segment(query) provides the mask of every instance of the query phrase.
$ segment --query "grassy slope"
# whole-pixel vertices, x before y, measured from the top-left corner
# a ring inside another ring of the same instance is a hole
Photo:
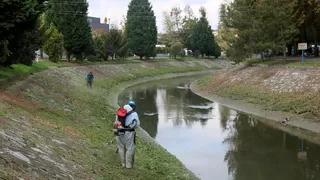
[[[112,64],[116,64],[133,63],[137,63],[142,62],[138,59],[132,57],[127,60],[123,61],[124,60],[118,61],[114,61],[94,62],[87,61],[81,62],[75,62],[69,63],[64,61],[62,62],[55,63],[48,60],[43,60],[38,62],[34,62],[32,66],[28,66],[21,64],[16,64],[12,65],[12,68],[8,68],[2,67],[0,65],[0,79],[5,78],[6,78],[18,75],[23,75],[37,72],[48,69],[50,67],[61,67],[68,66],[83,65],[87,65]],[[156,61],[173,61],[176,59],[173,59],[165,57],[156,57],[155,59],[151,58],[149,61],[153,62]],[[191,57],[186,57],[181,59],[181,58],[176,60],[185,61],[189,61],[196,60],[195,58]]]
[[[67,65],[67,63],[55,63],[48,61],[40,61],[42,62],[37,62],[33,63],[33,66],[28,66],[21,64],[16,64],[12,65],[12,68],[14,69],[2,67],[0,65],[0,79],[22,74],[37,72],[41,70],[44,70],[49,68],[47,67],[53,66],[57,67],[60,66]]]
[[[311,119],[320,120],[320,95],[318,92],[310,91],[306,90],[301,92],[285,92],[281,93],[274,91],[272,91],[267,88],[260,86],[260,83],[250,81],[255,77],[249,77],[249,79],[244,78],[243,80],[230,81],[230,79],[234,79],[238,76],[237,72],[229,74],[216,72],[220,74],[211,76],[213,77],[206,77],[198,81],[198,83],[204,92],[205,91],[210,92],[222,97],[229,98],[236,100],[246,100],[246,102],[259,105],[264,109],[268,110],[289,112],[301,115],[306,118]],[[271,75],[267,70],[262,72],[255,76],[261,78],[258,82],[262,82]],[[247,71],[245,69],[241,71]],[[221,77],[219,75],[223,74]]]
[[[318,61],[311,61],[305,60],[307,61],[303,63],[300,61],[291,61],[277,60],[279,61],[272,60],[268,60],[262,61],[255,59],[249,59],[244,61],[250,64],[255,64],[272,65],[280,65],[295,66],[299,66],[314,67],[318,67],[320,66],[320,62]]]
[[[14,137],[15,133],[11,133],[13,127],[20,127],[18,131],[31,142],[23,150],[18,148],[15,150],[28,154],[35,153],[29,149],[34,147],[46,151],[40,147],[47,146],[53,153],[49,157],[60,164],[64,163],[66,168],[74,178],[79,179],[90,177],[98,179],[196,179],[182,165],[176,158],[159,147],[138,138],[137,142],[136,163],[134,169],[130,170],[124,169],[119,166],[118,154],[115,154],[116,147],[111,129],[111,124],[114,119],[114,109],[108,106],[107,100],[112,88],[121,82],[130,81],[138,78],[174,72],[183,72],[208,69],[196,63],[178,62],[170,63],[152,63],[120,65],[62,68],[40,73],[17,85],[10,88],[2,94],[0,116],[8,123],[0,124],[0,130]],[[10,168],[6,166],[0,165],[0,177],[7,177],[23,175],[33,177],[32,173],[14,161],[10,164],[20,168]],[[96,79],[93,90],[86,88],[84,77],[89,70],[93,70],[96,75]],[[30,122],[31,126],[22,128],[18,122],[11,121],[10,119],[19,119],[26,117],[25,121]],[[61,147],[48,140],[53,138],[67,143],[67,147]],[[51,167],[52,171],[62,175],[59,169]],[[74,164],[79,165],[84,168],[72,169]],[[43,176],[48,177],[47,173],[42,175],[39,169],[32,167]],[[68,161],[65,161],[58,157],[62,157]],[[35,137],[34,132],[39,135]],[[41,163],[45,168],[45,163]]]

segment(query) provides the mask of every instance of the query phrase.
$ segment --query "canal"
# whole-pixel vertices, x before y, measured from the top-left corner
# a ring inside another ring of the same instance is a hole
[[[137,101],[137,111],[140,115],[141,127],[147,131],[155,140],[172,154],[176,156],[183,164],[200,178],[204,180],[320,180],[320,147],[299,137],[296,137],[264,124],[247,114],[230,109],[217,103],[205,99],[193,93],[189,88],[191,82],[200,77],[188,77],[156,81],[131,87],[121,93],[118,100],[119,105],[123,105],[130,99]]]

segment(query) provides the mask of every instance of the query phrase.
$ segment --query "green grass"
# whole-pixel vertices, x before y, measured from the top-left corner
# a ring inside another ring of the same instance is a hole
[[[78,62],[74,61],[70,62],[63,61],[56,63],[52,62],[48,60],[43,60],[39,62],[34,62],[32,66],[29,66],[21,64],[14,64],[13,63],[12,68],[1,67],[0,65],[0,79],[7,78],[14,76],[19,76],[26,75],[48,69],[50,67],[59,67],[76,66],[74,65],[83,66],[89,65],[108,64],[117,64],[134,63],[138,63],[142,62],[137,58],[132,57],[125,60],[113,60],[109,59],[109,61],[99,61],[95,62],[85,61]],[[164,57],[156,57],[155,59],[151,58],[150,60],[145,60],[146,62],[161,61],[169,61],[169,60],[173,61],[177,60],[188,61],[195,60],[195,58],[191,57],[179,58],[175,59]]]
[[[292,63],[288,63],[287,65],[296,66],[308,66],[319,67],[320,66],[320,62],[303,62],[305,63],[299,62],[290,62]]]
[[[115,140],[111,127],[115,117],[115,108],[108,105],[108,99],[112,95],[114,87],[121,83],[134,80],[143,77],[151,77],[158,75],[170,73],[187,72],[207,69],[206,67],[198,65],[193,67],[177,67],[169,65],[161,68],[146,68],[139,66],[131,72],[132,76],[125,73],[103,79],[96,79],[93,84],[93,89],[88,89],[84,82],[83,77],[79,77],[77,73],[69,72],[66,68],[67,78],[62,75],[58,72],[54,72],[55,74],[34,77],[33,82],[38,84],[33,84],[28,86],[29,90],[25,95],[27,97],[37,97],[38,101],[45,107],[40,111],[34,111],[29,107],[19,107],[14,110],[19,112],[18,116],[27,115],[27,113],[37,116],[45,121],[58,126],[57,128],[36,124],[32,126],[47,135],[47,132],[57,132],[64,138],[72,138],[74,143],[72,145],[74,149],[63,154],[64,158],[77,162],[85,168],[83,172],[89,177],[96,179],[156,179],[163,180],[196,179],[184,168],[182,163],[175,157],[160,147],[145,141],[139,137],[137,139],[137,147],[135,159],[135,166],[132,170],[124,169],[120,166],[118,155],[115,152],[116,148],[116,144],[110,142]],[[71,127],[80,133],[80,137],[74,137],[64,131],[64,127]],[[72,112],[66,112],[62,109],[67,105],[71,107]],[[54,147],[52,150],[61,156],[61,150]],[[54,100],[55,104],[50,104],[50,100]],[[96,156],[92,154],[93,149],[96,153]],[[42,81],[49,83],[41,84]]]
[[[305,116],[307,118],[317,119],[320,118],[320,94],[316,92],[289,92],[281,93],[269,91],[263,88],[252,86],[237,84],[232,84],[227,86],[223,86],[215,84],[210,86],[211,91],[216,94],[222,97],[229,98],[235,100],[244,100],[249,103],[256,104],[267,110],[280,111],[293,113]]]
[[[306,60],[303,64],[301,61],[292,61],[276,60],[278,61],[272,60],[268,60],[262,61],[255,59],[248,59],[243,62],[245,62],[249,64],[256,64],[273,65],[280,65],[297,66],[305,66],[314,67],[318,67],[320,66],[320,62],[314,61],[310,61]]]
[[[156,57],[154,58],[152,57],[148,60],[143,60],[146,61],[177,61],[175,60],[180,61],[190,61],[197,60],[196,58],[192,57],[185,57],[181,58],[179,57],[175,58],[165,57]],[[140,61],[139,57],[131,57],[127,59],[132,60]]]
[[[47,69],[50,67],[71,66],[70,65],[72,64],[64,62],[56,63],[55,63],[45,60],[46,61],[34,62],[32,66],[28,66],[23,64],[14,64],[13,63],[12,68],[8,68],[2,67],[0,65],[0,79],[2,78],[6,78],[11,77],[17,75],[21,75],[28,74],[36,72]]]

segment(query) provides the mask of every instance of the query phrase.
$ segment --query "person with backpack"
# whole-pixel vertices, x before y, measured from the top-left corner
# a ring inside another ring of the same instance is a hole
[[[94,76],[92,72],[90,72],[87,76],[86,78],[87,82],[87,86],[90,88],[92,88],[92,84],[94,79]]]
[[[136,141],[135,143],[136,134],[135,129],[139,127],[140,125],[139,117],[137,113],[136,111],[135,113],[136,103],[133,101],[129,101],[123,108],[119,108],[117,111],[116,121],[114,123],[114,130],[116,137],[116,143],[117,141],[119,156],[120,154],[121,165],[126,168],[132,168],[134,162],[135,146]]]

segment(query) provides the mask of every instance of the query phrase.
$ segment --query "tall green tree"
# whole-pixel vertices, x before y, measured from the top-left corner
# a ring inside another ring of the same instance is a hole
[[[44,47],[43,47],[46,54],[48,54],[49,58],[50,61],[57,62],[62,59],[63,49],[63,36],[51,22],[50,28],[46,30],[45,35],[45,42]]]
[[[200,8],[201,17],[195,26],[195,27],[191,36],[191,42],[192,50],[198,50],[202,53],[201,54],[203,58],[205,54],[208,55],[212,54],[213,48],[215,47],[214,42],[214,36],[211,27],[208,22],[206,15],[206,11],[204,7]]]
[[[126,57],[128,50],[127,42],[126,41],[125,32],[119,30],[117,26],[111,24],[111,28],[109,32],[101,32],[94,37],[94,42],[96,55],[97,59],[103,60],[107,61],[110,55],[112,58],[123,59]]]
[[[113,58],[121,47],[122,43],[122,35],[120,31],[116,28],[111,28],[110,32],[107,33],[105,41],[105,50],[107,54]]]
[[[297,21],[297,27],[300,31],[300,35],[299,40],[301,42],[306,42],[310,44],[312,44],[316,47],[319,45],[320,37],[320,1],[316,0],[306,0],[304,1],[300,0],[296,0],[298,1],[293,1],[288,5],[291,5],[292,10],[291,13],[293,16],[296,23]],[[319,56],[319,49],[315,48],[314,51],[315,56]],[[295,42],[298,43],[298,41]]]
[[[174,43],[178,41],[178,42],[182,42],[184,47],[191,49],[190,40],[190,36],[197,21],[197,18],[194,17],[194,15],[193,11],[189,5],[186,5],[183,11],[178,7],[173,7],[168,13],[167,11],[163,12],[163,16],[164,18],[163,22],[164,28],[165,33],[160,35],[160,41],[169,47]]]
[[[48,9],[46,12],[46,16],[45,20],[48,28],[52,22],[64,36],[64,47],[67,52],[67,60],[70,60],[71,55],[73,55],[80,60],[84,59],[86,55],[93,53],[93,48],[94,42],[93,42],[91,29],[88,22],[87,11],[88,13],[88,5],[87,0],[75,0],[71,1],[59,0],[48,0]]]
[[[129,5],[129,8],[127,13],[126,34],[127,41],[129,49],[135,54],[139,56],[141,60],[144,56],[151,57],[153,52],[154,52],[155,46],[157,42],[157,33],[156,18],[152,9],[152,7],[148,0],[132,0]]]
[[[40,29],[39,16],[43,13],[44,9],[43,0],[23,0],[19,1],[2,1],[0,4],[0,46],[0,66],[9,66],[15,63],[22,63],[30,66],[35,58],[35,51],[39,49],[41,42],[42,30]]]
[[[286,54],[291,54],[292,44],[298,42],[299,30],[298,26],[305,18],[294,10],[295,5],[298,1],[283,0],[279,1],[263,0],[265,1],[255,0],[234,0],[233,2],[222,5],[220,11],[219,36],[219,43],[222,44],[225,42],[223,48],[227,51],[227,55],[234,60],[238,60],[250,57],[251,54],[261,54],[262,60],[265,54],[279,54],[281,51],[286,58]]]
[[[184,9],[184,13],[183,24],[181,29],[179,33],[180,39],[181,37],[181,42],[182,42],[184,47],[190,49],[192,49],[191,42],[191,36],[194,31],[194,29],[198,21],[198,18],[195,17],[193,11],[189,5],[186,5]]]
[[[198,19],[194,17],[190,19],[184,19],[184,23],[182,28],[179,34],[184,47],[190,49],[192,49],[192,38],[191,38],[193,33],[194,33],[196,25],[197,25]]]

